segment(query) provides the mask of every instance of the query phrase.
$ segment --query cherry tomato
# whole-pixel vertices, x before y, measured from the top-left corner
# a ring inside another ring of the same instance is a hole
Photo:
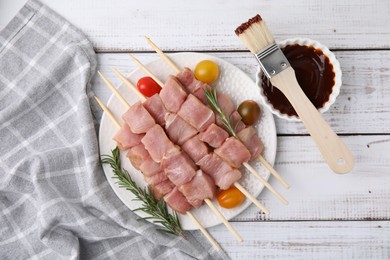
[[[259,118],[261,113],[259,105],[254,101],[252,100],[246,100],[240,104],[237,111],[241,115],[242,119],[243,122],[247,125],[253,125]]]
[[[195,70],[195,78],[205,83],[211,83],[215,81],[218,77],[219,73],[218,65],[214,62],[209,60],[203,60],[196,65]]]
[[[137,83],[137,87],[138,89],[144,96],[149,97],[153,96],[153,95],[158,93],[161,91],[161,87],[150,77],[144,77],[140,79],[139,79]]]
[[[220,206],[224,208],[233,208],[241,204],[245,199],[245,197],[243,193],[235,187],[231,187],[231,188],[222,191],[218,194],[217,198]]]

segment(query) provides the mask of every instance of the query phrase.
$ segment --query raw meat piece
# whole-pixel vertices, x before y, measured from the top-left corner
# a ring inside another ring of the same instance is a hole
[[[208,126],[215,122],[215,117],[214,113],[211,109],[206,106],[194,96],[190,94],[182,105],[180,109],[177,113],[179,115],[190,124],[200,132],[202,132],[207,129]]]
[[[118,146],[120,150],[126,150],[132,147],[141,143],[141,139],[143,138],[144,134],[135,134],[132,132],[127,124],[123,124],[123,125],[113,138],[117,143]]]
[[[146,99],[146,101],[142,104],[145,108],[159,125],[164,126],[165,124],[165,118],[167,111],[159,95],[157,94],[156,94],[151,97]]]
[[[161,171],[161,168],[159,163],[156,163],[150,156],[139,166],[139,170],[145,175],[143,176],[151,176]]]
[[[155,162],[160,163],[164,155],[169,153],[174,152],[178,149],[171,141],[166,135],[164,131],[161,126],[160,126],[156,124],[151,128],[150,128],[141,141],[145,146],[145,148],[149,153],[152,158]]]
[[[248,161],[251,157],[249,150],[245,147],[243,143],[236,138],[234,137],[230,137],[218,148],[214,150],[214,153],[218,155],[219,156],[230,165],[235,168],[240,168],[243,163]]]
[[[187,91],[189,93],[193,93],[197,88],[198,80],[196,80],[195,76],[191,69],[190,69],[187,67],[185,67],[182,71],[177,74],[177,77],[180,82]]]
[[[130,107],[129,110],[122,115],[123,120],[128,124],[132,132],[138,134],[146,133],[149,129],[155,125],[155,122],[153,118],[149,113],[143,106],[141,102],[139,101]]]
[[[175,187],[173,190],[164,196],[164,199],[170,208],[182,214],[184,214],[191,209],[191,205],[188,202],[184,195]]]
[[[229,134],[223,129],[215,124],[211,124],[207,129],[205,132],[199,134],[199,139],[204,142],[205,142],[211,146],[211,147],[216,148],[220,147],[223,143],[229,136]]]
[[[233,185],[237,181],[241,178],[242,175],[240,171],[231,167],[217,155],[214,153],[204,156],[197,164],[203,171],[213,179],[215,183],[219,188],[223,190],[227,189]]]
[[[235,107],[232,101],[229,96],[226,95],[221,92],[217,91],[217,98],[218,104],[226,116],[230,116],[235,110]]]
[[[197,130],[189,124],[177,114],[173,114],[169,113],[166,118],[166,123],[165,128],[170,139],[176,144],[182,145],[185,142],[192,137],[197,134]]]
[[[151,176],[144,176],[144,180],[145,180],[147,184],[152,185],[158,185],[158,184],[167,180],[168,180],[168,178],[165,173],[161,171]]]
[[[209,149],[206,144],[199,139],[199,135],[193,137],[187,141],[182,145],[182,148],[189,156],[195,163],[205,156],[209,153]]]
[[[134,168],[139,169],[140,165],[148,158],[149,158],[149,154],[145,148],[143,144],[139,144],[139,145],[132,147],[128,152],[126,156],[128,157],[131,163],[134,167]]]
[[[202,172],[202,170],[198,170],[195,175],[191,181],[184,184],[179,187],[179,191],[185,196],[187,200],[193,207],[198,208],[202,205],[204,200],[207,199],[213,200],[216,195],[216,187],[214,182],[212,178]]]
[[[168,79],[159,94],[162,101],[168,112],[177,113],[185,100],[187,96],[186,92],[183,88],[180,83],[175,77],[169,75]]]
[[[197,168],[193,161],[189,157],[185,152],[181,151],[176,153],[168,155],[169,156],[164,156],[161,162],[161,166],[171,182],[178,186],[179,186],[190,181],[196,173]]]
[[[255,129],[251,126],[248,127],[240,131],[237,135],[240,140],[244,144],[251,154],[251,159],[257,158],[262,152],[264,148],[264,146],[260,139],[257,135]]]
[[[158,200],[159,200],[165,195],[172,191],[175,186],[173,183],[168,180],[167,180],[155,185],[149,185],[150,188],[153,193],[154,197]]]

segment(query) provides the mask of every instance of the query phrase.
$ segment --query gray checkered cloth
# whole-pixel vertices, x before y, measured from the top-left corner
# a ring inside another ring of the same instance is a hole
[[[217,259],[228,258],[224,253],[218,254],[202,236],[199,232],[187,232],[188,241],[177,237],[158,233],[155,226],[145,221],[137,221],[137,216],[128,209],[116,196],[106,180],[99,161],[98,146],[93,115],[90,109],[90,103],[93,95],[90,84],[96,68],[96,61],[92,46],[83,34],[48,8],[36,1],[29,1],[11,22],[0,33],[0,234],[0,259],[116,259]]]

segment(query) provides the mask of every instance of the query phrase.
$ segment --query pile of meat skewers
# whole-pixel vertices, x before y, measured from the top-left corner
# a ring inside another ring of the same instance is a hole
[[[237,182],[242,176],[239,168],[250,160],[259,156],[262,152],[264,147],[252,126],[248,127],[243,123],[230,98],[222,93],[217,93],[218,103],[225,114],[229,116],[236,127],[237,136],[230,136],[220,119],[207,105],[207,100],[204,89],[210,89],[210,86],[197,80],[190,69],[185,68],[175,76],[169,76],[160,92],[147,99],[137,93],[143,102],[137,102],[130,107],[116,91],[128,109],[122,116],[125,123],[114,137],[120,149],[124,151],[128,149],[127,156],[134,167],[142,172],[144,179],[148,184],[157,200],[163,198],[172,209],[183,214],[187,213],[192,207],[199,208],[203,203],[215,199],[217,188],[224,190],[234,185],[242,191],[258,206],[267,214],[268,210],[262,205],[241,186]],[[113,70],[127,85],[132,84],[117,71]],[[114,90],[111,83],[100,74],[104,81]]]
[[[145,181],[149,184],[157,198],[163,197],[171,208],[183,214],[190,209],[190,205],[196,208],[202,205],[204,199],[214,199],[216,193],[215,185],[222,189],[227,189],[241,178],[241,173],[238,169],[242,163],[257,155],[262,149],[261,141],[251,142],[250,151],[234,137],[229,137],[228,133],[218,125],[214,112],[204,104],[194,95],[188,94],[178,78],[170,76],[160,93],[146,99],[144,103],[138,102],[130,107],[122,117],[125,123],[114,138],[117,142],[119,147],[124,150],[130,149],[127,155],[135,168],[140,170],[144,175]],[[188,203],[174,203],[179,192],[183,193]],[[247,130],[247,140],[257,136]],[[183,75],[188,75],[188,69],[184,69]],[[193,82],[197,81],[190,70]]]

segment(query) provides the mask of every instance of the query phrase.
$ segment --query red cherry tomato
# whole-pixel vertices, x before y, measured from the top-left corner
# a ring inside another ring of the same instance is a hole
[[[245,199],[245,197],[243,193],[235,187],[231,187],[231,188],[222,191],[218,194],[217,198],[220,206],[226,208],[233,208],[241,204]]]
[[[152,95],[157,94],[161,91],[161,87],[150,77],[144,77],[140,79],[139,79],[137,83],[137,87],[138,89],[144,96],[149,97],[154,96]]]

